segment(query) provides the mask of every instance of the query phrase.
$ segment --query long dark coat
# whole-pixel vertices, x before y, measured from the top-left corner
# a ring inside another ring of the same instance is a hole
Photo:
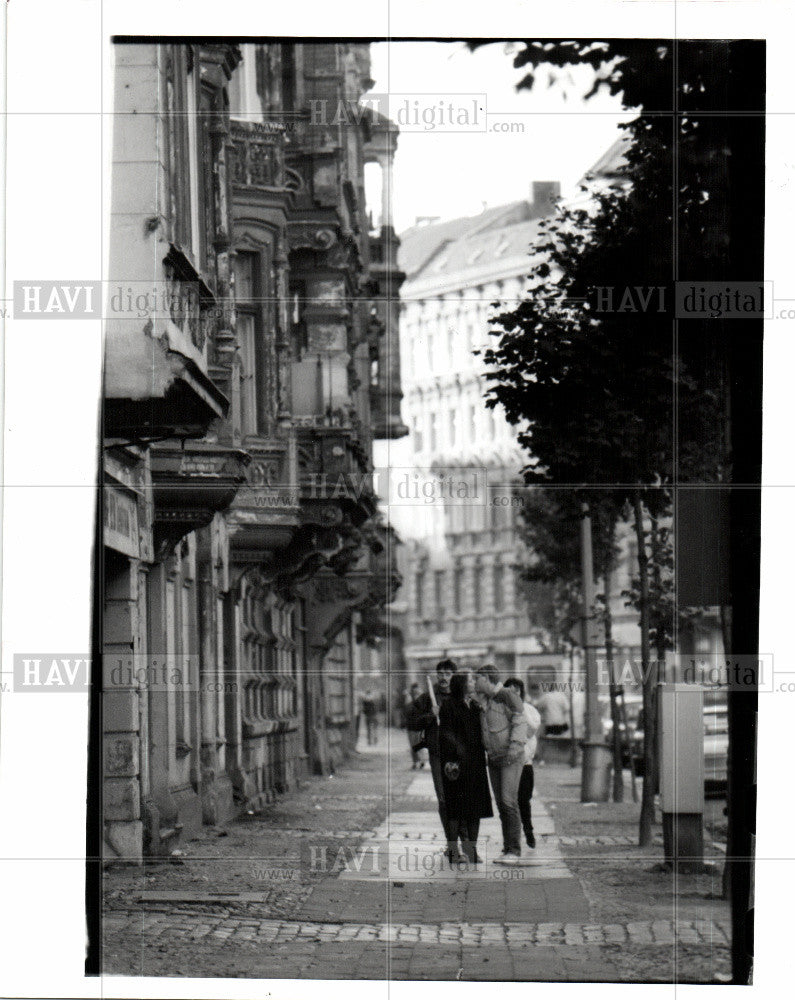
[[[451,697],[445,699],[440,706],[439,733],[440,756],[445,797],[448,814],[451,818],[462,819],[486,818],[493,816],[493,812],[488,780],[485,753],[483,745],[479,706],[474,702],[467,704]],[[460,775],[455,781],[445,775],[444,765],[449,762],[457,762],[460,766]]]

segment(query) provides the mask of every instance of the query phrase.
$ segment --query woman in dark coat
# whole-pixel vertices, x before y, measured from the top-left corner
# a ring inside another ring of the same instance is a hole
[[[447,857],[451,864],[466,860],[473,863],[481,861],[475,850],[481,819],[493,816],[493,812],[482,736],[479,705],[474,699],[474,679],[468,671],[453,675],[450,684],[450,696],[441,703],[439,719],[440,739],[440,756],[446,804],[449,820]],[[458,853],[458,840],[460,839],[464,857]]]

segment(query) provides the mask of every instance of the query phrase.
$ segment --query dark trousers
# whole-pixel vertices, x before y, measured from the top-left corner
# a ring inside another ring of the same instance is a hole
[[[456,818],[450,817],[448,821],[449,841],[460,840],[463,853],[469,861],[475,861],[477,857],[476,847],[479,834],[480,818]]]
[[[429,763],[431,771],[435,793],[437,798],[439,815],[446,840],[450,840],[449,820],[446,805],[442,775],[442,766],[439,755],[429,753]]]
[[[422,750],[416,748],[416,744],[420,743],[423,735],[422,731],[418,731],[407,729],[408,740],[410,747],[413,765],[423,764]]]
[[[525,764],[520,779],[518,793],[518,802],[522,825],[526,838],[528,838],[533,834],[533,830],[531,812],[531,800],[534,788],[534,772],[532,764]]]

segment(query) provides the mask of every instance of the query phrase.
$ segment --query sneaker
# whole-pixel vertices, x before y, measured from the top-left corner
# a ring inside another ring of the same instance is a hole
[[[517,864],[521,857],[515,852],[505,852],[499,858],[495,859],[495,864],[503,864],[508,865]]]
[[[526,841],[529,848],[534,849],[536,848],[536,842],[533,831],[526,835]]]

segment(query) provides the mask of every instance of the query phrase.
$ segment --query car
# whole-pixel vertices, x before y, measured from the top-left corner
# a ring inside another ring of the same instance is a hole
[[[715,705],[705,706],[704,714],[705,731],[704,746],[705,795],[719,797],[725,795],[728,779],[728,749],[729,745],[728,726],[728,712],[726,706]]]
[[[638,723],[638,719],[642,711],[642,694],[634,692],[624,692],[623,699],[619,696],[619,723],[620,741],[623,767],[630,767],[632,762],[633,739]],[[599,698],[604,730],[604,738],[606,743],[612,747],[612,736],[613,724],[610,712],[610,703],[609,696],[604,695]],[[624,710],[622,712],[622,699]]]

